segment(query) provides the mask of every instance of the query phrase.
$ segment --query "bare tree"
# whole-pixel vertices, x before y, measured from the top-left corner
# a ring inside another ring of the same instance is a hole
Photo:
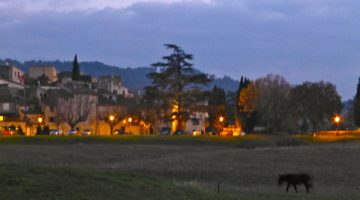
[[[98,111],[97,115],[100,120],[103,120],[109,125],[110,129],[110,134],[113,134],[113,130],[116,125],[125,118],[127,112],[126,108],[120,105],[110,105],[108,106],[101,106],[98,110]]]
[[[288,108],[288,104],[289,94],[291,90],[291,86],[282,76],[270,74],[265,77],[255,80],[255,87],[257,91],[256,98],[256,111],[259,115],[260,123],[265,126],[267,132],[271,132],[282,131],[286,129],[287,124],[288,120],[287,116],[289,115],[287,108]]]
[[[83,122],[87,120],[89,116],[92,107],[95,106],[95,102],[92,97],[91,95],[83,94],[75,94],[73,95],[66,96],[60,97],[58,97],[57,102],[57,112],[60,119],[68,124],[71,128],[72,129],[76,127],[80,122]]]

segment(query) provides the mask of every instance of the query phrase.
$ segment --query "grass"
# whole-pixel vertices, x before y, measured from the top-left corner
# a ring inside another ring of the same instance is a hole
[[[197,189],[192,187],[175,185],[174,183],[157,179],[156,178],[137,175],[129,175],[118,173],[101,172],[94,170],[42,167],[26,167],[19,165],[2,165],[0,168],[0,189],[1,199],[67,199],[131,199],[164,199],[170,196],[174,199],[215,199],[214,194]],[[220,198],[226,198],[224,195]]]
[[[116,144],[131,145],[135,144],[154,145],[201,145],[210,146],[214,145],[219,146],[230,146],[246,148],[270,147],[273,146],[293,146],[315,144],[322,144],[344,142],[359,142],[360,138],[356,137],[317,137],[296,135],[292,136],[281,136],[253,135],[249,135],[242,137],[230,137],[210,136],[201,137],[179,136],[161,136],[155,135],[153,136],[36,136],[28,137],[20,136],[0,137],[0,145],[9,144],[36,144],[38,145],[47,144]]]
[[[360,199],[360,158],[360,139],[355,137],[341,138],[317,138],[302,136],[287,137],[283,136],[271,137],[259,135],[254,135],[241,138],[199,137],[75,137],[8,137],[0,138],[0,199],[7,199]],[[307,172],[314,176],[314,191],[307,195],[303,187],[299,186],[300,194],[296,194],[292,191],[288,194],[284,193],[285,188],[279,188],[276,183],[278,174],[289,172]],[[221,193],[217,193],[217,182],[221,182]]]

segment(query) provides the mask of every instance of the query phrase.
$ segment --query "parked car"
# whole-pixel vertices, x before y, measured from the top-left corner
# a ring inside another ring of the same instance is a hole
[[[162,127],[159,132],[161,136],[162,135],[171,135],[171,129],[168,127]]]
[[[63,131],[62,130],[54,129],[50,129],[49,131],[49,135],[63,135]]]
[[[120,129],[116,129],[113,134],[116,135],[123,135],[126,133],[124,131]]]
[[[193,130],[192,132],[192,136],[198,136],[203,135],[203,131],[201,130]]]
[[[188,135],[186,131],[182,129],[177,129],[174,133],[174,135]]]
[[[92,133],[90,129],[84,129],[81,133],[81,135],[86,136],[92,135],[90,134]]]
[[[214,135],[218,135],[218,132],[215,128],[211,127],[207,127],[205,130],[206,135],[210,135],[208,136]]]
[[[3,129],[2,134],[2,135],[7,136],[14,135],[15,133],[15,131],[7,127]]]
[[[67,135],[72,135],[70,136],[77,135],[77,130],[76,129],[72,129],[70,130],[69,130]]]

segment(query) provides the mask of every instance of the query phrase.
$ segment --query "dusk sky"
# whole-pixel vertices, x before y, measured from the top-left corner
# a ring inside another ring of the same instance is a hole
[[[270,73],[282,74],[290,83],[295,84],[305,81],[329,81],[335,84],[344,101],[355,96],[357,80],[360,74],[360,1],[356,0],[200,0],[73,0],[0,0],[0,58],[11,58],[23,61],[32,59],[53,60],[72,60],[75,53],[78,53],[80,61],[99,61],[121,67],[149,66],[168,53],[162,44],[175,43],[182,47],[185,51],[194,55],[195,67],[205,72],[219,76],[228,75],[238,80],[242,75],[255,79]]]

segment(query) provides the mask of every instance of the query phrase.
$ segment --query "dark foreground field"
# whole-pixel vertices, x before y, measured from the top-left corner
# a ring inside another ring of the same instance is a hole
[[[0,138],[0,199],[360,199],[360,143],[357,138],[343,139],[337,139],[329,138],[325,139],[278,137],[272,138],[260,136],[248,136],[244,138],[231,138],[141,137],[74,138],[70,137]],[[314,176],[314,189],[310,194],[306,194],[303,187],[299,185],[299,193],[295,194],[291,187],[289,194],[284,193],[285,188],[277,186],[277,175],[285,172],[306,172]],[[217,182],[221,182],[220,193],[217,193]]]

